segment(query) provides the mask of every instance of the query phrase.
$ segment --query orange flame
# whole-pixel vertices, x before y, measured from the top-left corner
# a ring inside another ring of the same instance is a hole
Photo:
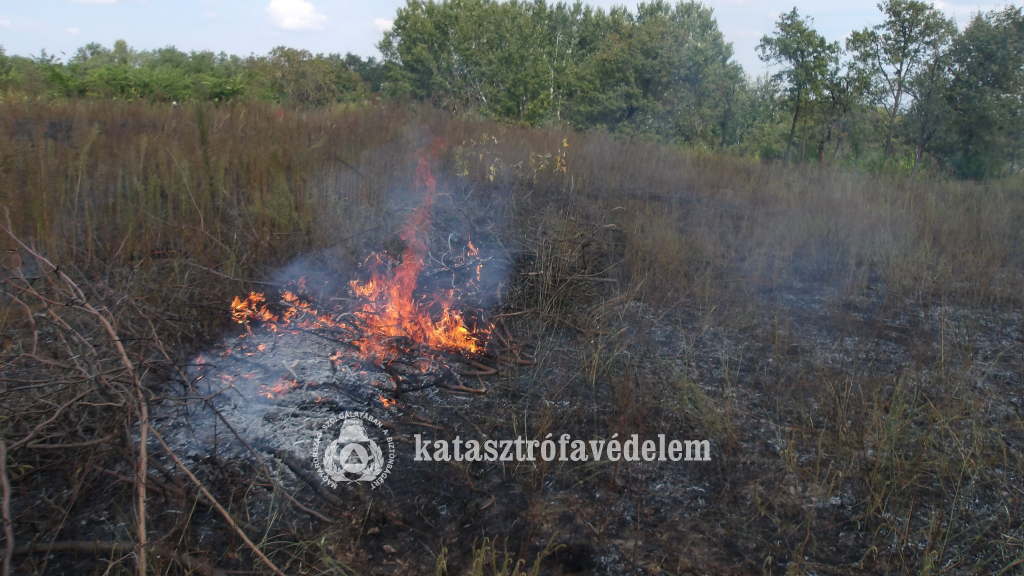
[[[463,314],[454,308],[457,298],[455,290],[439,290],[431,296],[415,299],[414,295],[429,247],[426,237],[430,226],[430,215],[436,192],[436,184],[426,153],[419,153],[414,185],[424,191],[423,202],[415,211],[401,234],[407,247],[400,264],[381,273],[375,272],[367,282],[353,281],[348,284],[359,303],[351,311],[336,318],[327,312],[305,291],[305,276],[282,293],[272,312],[263,293],[252,292],[243,299],[236,296],[231,304],[232,320],[249,328],[250,321],[259,321],[276,336],[298,329],[337,328],[359,335],[354,342],[364,357],[349,367],[359,371],[361,361],[382,366],[402,353],[396,345],[396,339],[434,350],[475,354],[483,350],[481,338],[487,333],[487,329],[470,330]],[[297,381],[281,377],[273,386],[261,385],[259,395],[268,398],[275,398],[300,385]],[[380,270],[387,260],[379,254],[371,254],[363,265]],[[340,351],[333,351],[328,358],[334,370],[348,360]],[[469,240],[464,258],[478,256],[479,249]],[[425,372],[431,371],[433,362],[442,360],[430,354],[431,359],[420,367]],[[261,343],[246,356],[266,351],[267,345]],[[392,407],[396,402],[380,396],[385,407]],[[482,264],[476,264],[476,277],[479,282]],[[242,374],[247,380],[253,374]],[[442,144],[435,141],[435,148]]]
[[[362,352],[379,363],[386,359],[391,349],[382,342],[389,338],[404,337],[434,349],[474,353],[480,351],[480,345],[466,325],[461,314],[451,309],[454,300],[452,290],[435,299],[442,309],[439,320],[435,322],[425,308],[415,302],[413,295],[428,247],[421,235],[429,228],[430,211],[436,191],[436,182],[425,155],[420,155],[416,172],[416,186],[424,188],[424,200],[401,235],[408,247],[399,266],[394,269],[389,277],[376,274],[365,285],[353,280],[350,285],[355,295],[367,300],[355,314],[362,321],[368,333],[366,337],[356,341]],[[477,249],[470,244],[471,253],[477,253]]]

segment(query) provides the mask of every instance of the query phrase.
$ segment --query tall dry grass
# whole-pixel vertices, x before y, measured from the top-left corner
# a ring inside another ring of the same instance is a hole
[[[46,104],[7,102],[0,105],[0,131],[7,142],[0,153],[0,200],[10,208],[19,234],[34,241],[59,261],[149,268],[153,279],[180,277],[184,269],[166,262],[187,262],[242,279],[267,279],[267,271],[301,254],[341,242],[353,247],[364,241],[378,241],[395,227],[394,215],[411,207],[411,164],[416,149],[438,148],[443,187],[470,218],[490,217],[491,230],[510,248],[560,251],[561,265],[573,265],[576,274],[604,273],[626,282],[644,278],[645,295],[660,298],[762,289],[780,281],[823,281],[850,291],[877,280],[902,293],[932,294],[939,290],[975,298],[1017,298],[1024,252],[1019,217],[1024,206],[1018,179],[985,186],[966,182],[901,183],[828,167],[767,165],[750,159],[694,152],[643,141],[625,142],[600,133],[577,134],[558,129],[536,130],[445,116],[426,108],[341,108],[311,111],[278,110],[260,104],[184,108],[96,101]]]

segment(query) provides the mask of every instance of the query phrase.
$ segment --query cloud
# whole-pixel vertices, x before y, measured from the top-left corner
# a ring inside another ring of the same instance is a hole
[[[86,4],[112,4],[117,3],[117,0],[71,0],[72,2]]]
[[[76,36],[80,34],[80,30],[74,27],[70,27],[66,29],[67,33],[73,36]]]
[[[217,12],[213,11],[204,11],[203,13],[202,11],[202,16],[207,19],[216,19],[218,16]]]
[[[10,28],[11,26],[11,21],[7,19],[0,19],[0,28]]]
[[[391,29],[393,25],[393,20],[386,19],[382,18],[375,18],[373,22],[376,28],[383,32],[387,31]]]
[[[313,4],[304,0],[271,0],[266,10],[278,28],[291,31],[314,30],[322,30],[322,23],[328,20],[326,16],[317,12]]]

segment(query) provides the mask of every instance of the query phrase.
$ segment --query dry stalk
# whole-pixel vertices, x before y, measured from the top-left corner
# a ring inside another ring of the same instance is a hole
[[[10,576],[11,570],[11,561],[15,545],[13,529],[10,511],[10,485],[7,470],[7,449],[6,442],[0,438],[0,488],[2,488],[2,514],[6,545],[6,553],[3,560],[2,571],[3,576]]]
[[[140,576],[145,576],[147,564],[146,553],[147,536],[146,521],[146,496],[145,479],[147,467],[147,445],[148,409],[141,382],[119,336],[108,318],[88,302],[85,294],[77,284],[57,266],[22,241],[13,233],[8,207],[0,205],[3,210],[6,224],[3,230],[27,253],[33,256],[38,262],[46,264],[64,283],[74,299],[66,303],[66,306],[85,310],[101,323],[114,344],[124,367],[131,376],[138,402],[140,437],[139,457],[137,473],[140,480],[137,484],[137,505],[136,503],[139,561],[137,570]],[[57,411],[50,420],[41,424],[27,437],[22,439],[18,444],[27,444],[28,440],[45,425],[55,420],[61,411]],[[65,322],[62,323],[95,353],[95,349]],[[88,389],[64,406],[68,406],[89,392]],[[43,302],[48,300],[31,289],[31,284],[27,285]],[[47,310],[55,317],[60,320],[50,305]],[[74,305],[79,299],[82,304]]]
[[[244,532],[234,521],[231,516],[219,503],[207,489],[192,473],[169,447],[161,436],[155,429],[150,426],[151,432],[167,453],[213,505],[254,553],[269,567],[277,574],[281,576],[285,576],[281,570],[267,557],[263,553],[248,537]]]

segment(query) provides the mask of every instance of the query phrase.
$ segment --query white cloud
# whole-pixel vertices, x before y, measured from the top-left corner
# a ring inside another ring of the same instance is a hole
[[[117,2],[117,0],[70,0],[73,2],[85,4],[113,4]]]
[[[322,22],[326,21],[327,17],[317,12],[313,4],[304,0],[271,0],[266,10],[278,28],[295,31],[308,30],[317,30],[322,29]]]
[[[67,33],[73,36],[76,36],[80,34],[80,30],[74,27],[70,27],[66,29]]]
[[[10,28],[11,26],[11,21],[7,19],[0,19],[0,28]]]
[[[387,31],[391,29],[393,25],[393,20],[386,19],[382,18],[375,18],[373,22],[376,28],[382,32]]]
[[[202,16],[207,19],[216,19],[218,16],[217,12],[213,11],[204,11],[203,13],[202,11]]]

